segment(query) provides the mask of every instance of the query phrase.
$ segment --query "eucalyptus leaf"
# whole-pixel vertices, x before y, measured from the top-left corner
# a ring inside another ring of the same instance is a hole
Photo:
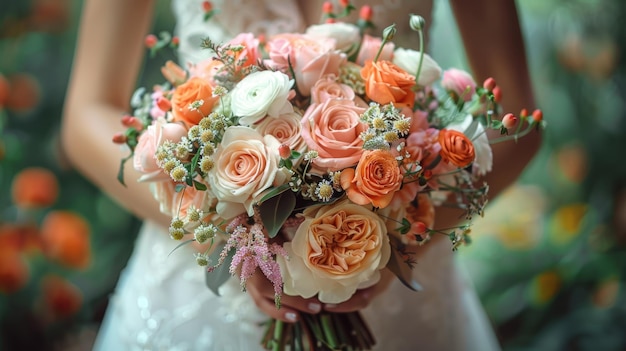
[[[284,223],[290,216],[296,205],[296,197],[292,191],[282,191],[279,195],[272,197],[259,205],[259,210],[263,224],[268,233],[269,237],[272,238],[276,236]]]
[[[184,241],[179,244],[173,249],[172,249],[168,255],[168,257],[175,251],[179,248],[185,245],[190,243],[196,239],[190,239],[185,241]]]
[[[412,269],[405,261],[400,253],[398,249],[402,244],[399,239],[389,235],[391,246],[391,256],[387,266],[398,278],[403,284],[412,290],[417,291],[422,291],[422,286],[413,278]]]
[[[290,189],[290,184],[286,183],[268,190],[263,196],[259,202],[259,205],[271,198],[276,196],[289,189]]]
[[[219,289],[231,276],[229,270],[235,251],[236,250],[230,250],[222,264],[218,267],[211,271],[207,271],[205,277],[205,282],[208,288],[214,293],[218,296],[220,296]],[[220,255],[226,244],[222,243],[217,245],[213,251],[209,256],[210,262],[218,262]]]

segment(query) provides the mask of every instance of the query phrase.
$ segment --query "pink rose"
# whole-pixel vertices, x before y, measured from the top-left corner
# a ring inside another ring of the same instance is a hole
[[[133,163],[135,170],[143,174],[138,181],[161,181],[169,179],[169,175],[162,170],[158,165],[155,156],[157,149],[164,141],[169,140],[176,142],[180,141],[182,137],[187,135],[187,131],[181,123],[170,123],[166,122],[162,119],[158,119],[142,133],[134,152]]]
[[[318,152],[318,157],[313,160],[313,171],[324,173],[328,171],[336,171],[356,165],[363,152],[362,146],[363,142],[360,135],[368,129],[368,125],[360,120],[360,116],[366,109],[357,106],[351,100],[332,99],[320,104],[311,104],[302,119],[302,137],[310,149]]]
[[[244,66],[248,66],[256,64],[261,57],[259,49],[259,40],[251,33],[241,33],[228,42],[228,45],[235,46],[240,45],[244,47],[241,51],[237,53],[237,59],[242,61]]]
[[[356,63],[360,65],[364,65],[367,60],[374,60],[379,50],[383,40],[379,37],[375,37],[365,34],[363,38],[359,52],[356,59]],[[387,42],[384,47],[378,59],[379,60],[383,60],[390,61],[392,60],[395,46],[392,42]]]
[[[268,63],[269,67],[279,68],[284,67],[288,60],[292,67],[295,75],[298,91],[305,96],[310,96],[312,86],[322,77],[329,74],[339,75],[339,68],[346,60],[346,55],[335,49],[335,40],[328,38],[315,38],[307,35],[297,34],[283,34],[273,38],[268,46],[270,50],[269,55],[271,59]],[[278,41],[274,45],[273,41]]]
[[[311,90],[311,97],[312,103],[322,103],[330,99],[341,99],[354,100],[355,94],[351,87],[347,85],[338,82],[336,76],[328,75],[317,81]]]
[[[475,93],[476,84],[472,76],[468,72],[458,69],[452,68],[444,71],[441,83],[442,87],[448,91],[455,93],[459,97],[466,101],[470,101]]]

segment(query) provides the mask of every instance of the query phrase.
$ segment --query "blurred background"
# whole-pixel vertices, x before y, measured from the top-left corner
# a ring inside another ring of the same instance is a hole
[[[472,279],[504,350],[626,350],[626,293],[626,193],[626,80],[623,50],[626,46],[626,4],[621,0],[525,0],[518,3],[537,100],[548,124],[542,149],[518,183],[490,205],[485,217],[476,223],[472,232],[474,244],[459,251],[458,257]],[[71,168],[59,148],[59,130],[65,90],[68,82],[82,0],[0,0],[0,350],[89,350],[118,276],[129,256],[140,223]],[[446,0],[436,0],[430,52],[443,68],[467,67]],[[172,30],[174,23],[168,1],[160,0],[153,31]],[[164,60],[148,60],[138,86],[160,82],[158,67]]]

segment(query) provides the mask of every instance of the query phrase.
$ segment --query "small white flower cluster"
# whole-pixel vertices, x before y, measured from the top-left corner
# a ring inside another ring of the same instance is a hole
[[[339,82],[348,86],[358,95],[365,95],[365,83],[362,77],[360,72],[362,67],[358,65],[348,63],[348,64],[341,66],[339,72]]]
[[[363,148],[368,150],[381,149],[389,149],[391,144],[396,141],[401,137],[408,135],[411,124],[411,119],[407,117],[391,104],[384,105],[382,106],[376,103],[372,102],[367,110],[361,115],[361,120],[369,125],[369,129],[360,136],[364,141]]]

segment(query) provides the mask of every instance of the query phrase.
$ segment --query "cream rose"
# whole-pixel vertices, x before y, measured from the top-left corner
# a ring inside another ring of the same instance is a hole
[[[310,149],[318,152],[318,157],[314,159],[312,172],[325,173],[329,171],[336,171],[356,165],[363,152],[363,141],[359,135],[368,129],[368,125],[360,120],[360,116],[366,109],[356,106],[353,101],[338,99],[332,99],[320,104],[311,104],[302,119],[302,137]]]
[[[397,48],[394,53],[393,60],[392,62],[404,70],[412,75],[416,75],[420,57],[420,52],[411,49]],[[422,86],[431,85],[441,77],[442,70],[435,60],[432,59],[428,54],[424,54],[420,75],[417,79],[417,83]]]
[[[282,144],[289,146],[291,150],[297,151],[301,153],[305,152],[307,146],[303,139],[300,136],[302,127],[301,122],[302,116],[295,112],[284,114],[276,118],[267,118],[261,121],[255,128],[261,135],[272,135]]]
[[[290,90],[294,83],[286,74],[279,72],[266,70],[252,73],[248,75],[237,84],[231,93],[231,110],[234,115],[240,117],[240,124],[249,126],[256,123],[266,116],[272,117],[276,117],[294,110],[288,99]]]
[[[328,23],[313,25],[307,28],[306,34],[318,38],[331,38],[335,40],[335,48],[351,56],[358,48],[358,44],[361,39],[358,27],[352,24],[341,22],[337,22],[335,23]]]
[[[332,75],[328,75],[318,80],[311,90],[311,99],[312,103],[322,103],[330,99],[340,99],[355,100],[355,94],[351,87],[345,84],[338,82],[336,76]]]
[[[297,295],[308,298],[316,295],[322,303],[340,303],[346,301],[359,289],[371,286],[380,280],[380,270],[385,267],[390,257],[391,249],[388,239],[386,224],[380,217],[366,207],[354,204],[346,199],[335,204],[306,208],[303,213],[305,219],[298,228],[292,241],[285,243],[284,247],[289,255],[289,260],[278,257],[284,282],[284,293],[291,295]]]
[[[468,114],[462,121],[448,125],[447,129],[455,130],[463,133],[471,140],[474,147],[475,157],[472,166],[472,173],[479,176],[482,176],[491,171],[493,163],[493,152],[486,133],[482,124],[475,120],[472,115]]]
[[[280,158],[278,152],[280,142],[274,137],[270,135],[263,136],[251,127],[235,126],[227,129],[219,146],[214,155],[216,162],[215,166],[209,173],[209,183],[213,192],[218,200],[217,211],[222,218],[229,219],[246,212],[251,217],[254,213],[253,207],[260,198],[262,192],[273,186],[282,184],[288,180],[288,174],[286,169],[278,167]]]
[[[140,182],[149,181],[161,181],[169,179],[169,175],[162,170],[158,165],[155,156],[156,150],[164,141],[169,140],[175,142],[180,141],[183,136],[187,135],[187,131],[181,123],[169,123],[162,119],[157,119],[154,123],[147,128],[141,135],[134,152],[133,161],[134,169],[143,174],[139,179]]]

